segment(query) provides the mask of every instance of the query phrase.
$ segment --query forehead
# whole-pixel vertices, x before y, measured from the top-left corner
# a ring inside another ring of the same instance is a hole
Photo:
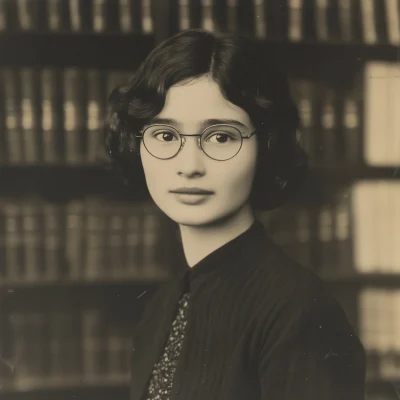
[[[164,107],[158,117],[163,118],[173,118],[179,121],[186,122],[195,122],[207,119],[217,118],[236,119],[246,124],[249,124],[249,118],[246,112],[242,109],[224,98],[220,89],[217,83],[208,77],[203,77],[190,83],[173,86],[168,90]]]

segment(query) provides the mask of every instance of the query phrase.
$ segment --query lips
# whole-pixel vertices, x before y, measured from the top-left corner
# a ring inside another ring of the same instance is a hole
[[[169,192],[182,194],[201,195],[210,195],[214,193],[214,192],[199,188],[195,187],[191,188],[180,188],[173,190],[172,190]]]

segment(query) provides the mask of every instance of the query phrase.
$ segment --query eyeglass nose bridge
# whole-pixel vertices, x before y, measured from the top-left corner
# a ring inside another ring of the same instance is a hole
[[[199,148],[203,153],[207,155],[204,151],[204,150],[201,145],[201,134],[193,135],[181,134],[180,132],[181,140],[181,145],[176,155],[182,150],[186,142],[186,136],[192,137],[196,137],[197,139],[197,143]]]

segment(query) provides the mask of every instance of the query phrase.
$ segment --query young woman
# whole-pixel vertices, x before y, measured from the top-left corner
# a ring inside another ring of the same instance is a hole
[[[322,281],[313,273],[285,255],[269,238],[255,215],[256,210],[270,210],[279,206],[294,192],[307,172],[307,157],[301,148],[298,134],[299,118],[285,79],[280,75],[271,58],[251,40],[243,37],[216,36],[206,31],[190,30],[178,34],[156,47],[144,61],[128,85],[115,90],[110,97],[107,127],[107,148],[114,165],[136,189],[143,187],[161,210],[179,226],[182,245],[182,273],[165,283],[151,299],[135,332],[131,368],[131,400],[156,399],[193,400],[240,400],[360,400],[364,398],[365,358],[364,349],[338,303],[327,291]]]

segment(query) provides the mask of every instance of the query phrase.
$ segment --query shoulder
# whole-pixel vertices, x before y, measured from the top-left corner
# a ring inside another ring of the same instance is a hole
[[[331,293],[325,282],[312,270],[300,264],[295,260],[286,255],[280,247],[270,242],[258,253],[252,278],[253,282],[252,286],[259,314],[258,319],[263,329],[273,341],[278,342],[286,337],[281,333],[286,331],[288,335],[313,327],[326,326],[329,330],[338,332],[343,331],[352,333],[352,328],[342,307],[338,301]]]

